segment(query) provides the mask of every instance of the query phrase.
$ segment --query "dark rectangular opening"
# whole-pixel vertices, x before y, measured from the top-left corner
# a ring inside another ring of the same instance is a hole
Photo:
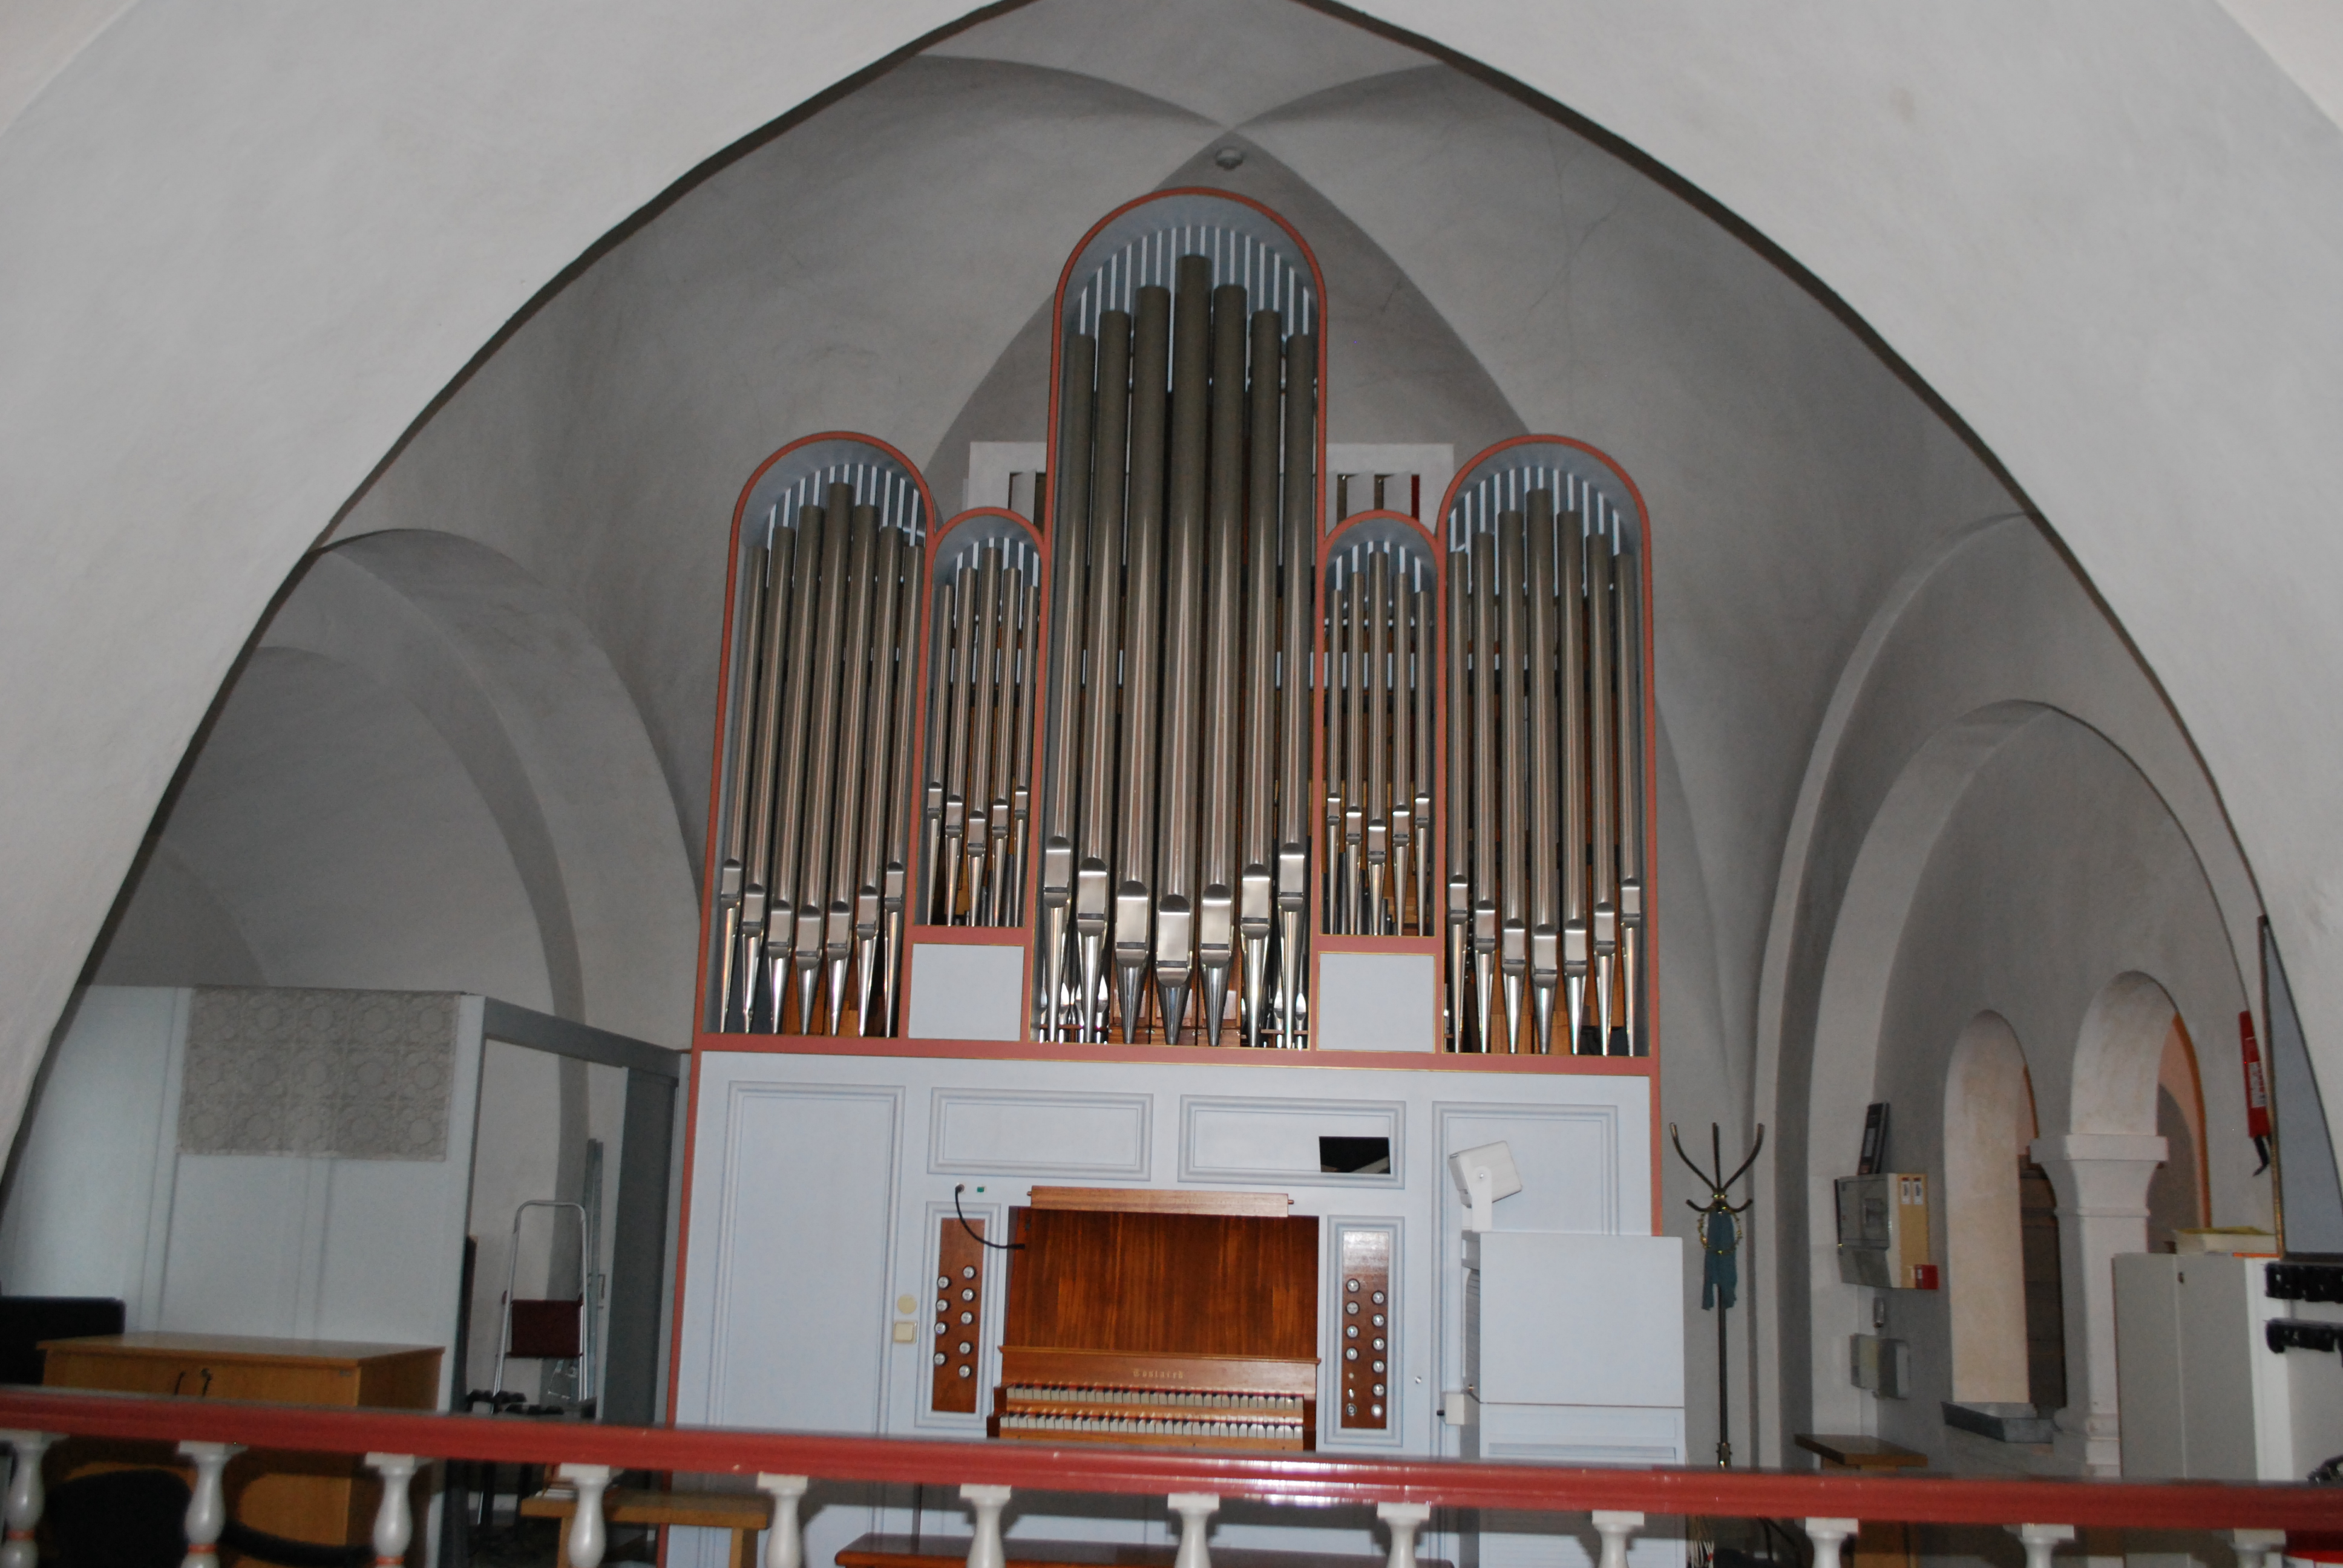
[[[1390,1140],[1386,1137],[1353,1137],[1322,1136],[1318,1139],[1322,1173],[1388,1174],[1391,1171]]]

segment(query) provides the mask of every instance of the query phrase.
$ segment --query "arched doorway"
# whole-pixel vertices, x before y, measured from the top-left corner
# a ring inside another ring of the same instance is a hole
[[[1966,1403],[2027,1402],[2029,1394],[2026,1251],[2021,1212],[2021,1166],[2036,1131],[2032,1090],[2022,1049],[2008,1023],[1997,1013],[1983,1012],[1965,1029],[1948,1063],[1944,1111],[1947,1289],[1950,1294],[1954,1399]]]

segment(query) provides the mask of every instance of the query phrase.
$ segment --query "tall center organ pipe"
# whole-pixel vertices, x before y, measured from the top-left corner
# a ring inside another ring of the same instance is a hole
[[[1172,1044],[1180,1044],[1194,972],[1200,794],[1212,789],[1202,771],[1200,737],[1208,444],[1210,435],[1211,262],[1200,255],[1178,259],[1171,399],[1171,434],[1162,657],[1161,787],[1159,792],[1159,891],[1155,919],[1154,970],[1164,1036]]]
[[[1121,799],[1116,786],[1121,707],[1118,693],[1122,669],[1121,620],[1124,571],[1133,325],[1129,312],[1105,309],[1099,318],[1098,397],[1086,627],[1087,659],[1080,673],[1087,678],[1083,740],[1083,798],[1076,875],[1075,925],[1081,967],[1080,1033],[1085,1042],[1105,1040],[1106,948],[1111,933],[1117,810]],[[1060,674],[1061,684],[1071,693],[1078,667],[1069,662]]]
[[[1245,290],[1231,284],[1212,290],[1209,471],[1205,526],[1207,529],[1202,729],[1203,757],[1197,961],[1202,982],[1198,1021],[1204,1044],[1218,1043],[1232,976],[1237,958],[1236,912],[1240,713],[1239,681],[1244,650],[1239,641],[1244,534],[1247,330]]]
[[[1161,780],[1158,776],[1166,420],[1169,401],[1171,296],[1161,285],[1137,290],[1138,315],[1133,337],[1127,560],[1124,591],[1127,610],[1122,660],[1122,801],[1113,933],[1116,992],[1126,1043],[1140,1041],[1156,896],[1155,834]]]

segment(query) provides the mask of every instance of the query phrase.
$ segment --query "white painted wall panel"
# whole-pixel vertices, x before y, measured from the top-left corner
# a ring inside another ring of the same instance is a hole
[[[712,1087],[704,1099],[689,1268],[699,1290],[687,1292],[687,1342],[679,1416],[688,1422],[866,1432],[880,1430],[891,1308],[889,1272],[896,1201],[895,1161],[903,1097],[896,1088],[739,1081]]]
[[[124,1299],[129,1328],[152,1328],[161,1287],[162,1239],[170,1219],[172,1166],[156,1159],[176,1121],[176,1060],[186,1030],[186,990],[95,986],[83,991],[54,1053],[33,1111],[0,1219],[0,1280],[11,1294],[87,1295]]]

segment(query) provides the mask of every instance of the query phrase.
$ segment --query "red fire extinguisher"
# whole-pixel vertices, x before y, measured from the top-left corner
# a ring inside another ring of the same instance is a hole
[[[2271,1128],[2266,1077],[2250,1010],[2238,1014],[2245,1086],[2247,1130],[2262,1162],[2255,1175],[2269,1169]]]

